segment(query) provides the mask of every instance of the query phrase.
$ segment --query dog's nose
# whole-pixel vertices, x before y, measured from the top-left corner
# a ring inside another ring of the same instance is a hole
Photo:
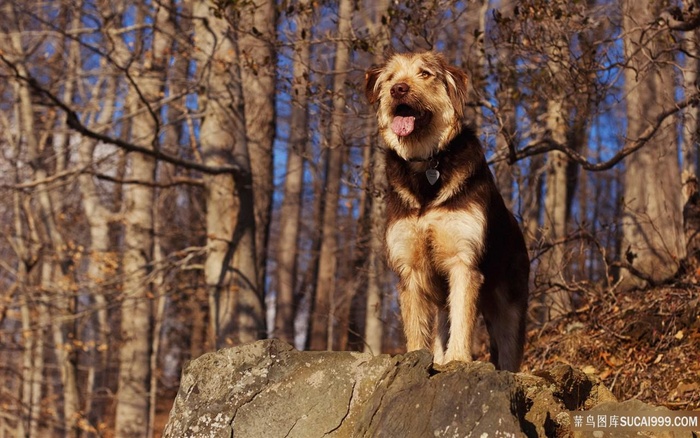
[[[396,98],[400,98],[404,96],[408,93],[410,89],[409,85],[403,82],[395,84],[391,87],[390,93],[392,97]]]

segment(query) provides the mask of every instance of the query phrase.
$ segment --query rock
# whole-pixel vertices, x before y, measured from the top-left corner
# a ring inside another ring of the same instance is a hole
[[[522,436],[517,418],[511,412],[509,392],[513,385],[512,373],[497,373],[492,365],[483,363],[465,364],[454,363],[452,367],[438,371],[432,368],[432,357],[426,352],[406,354],[384,381],[379,383],[368,403],[362,406],[362,416],[354,430],[353,437],[429,437],[497,436],[508,437]]]
[[[570,410],[590,409],[602,402],[614,402],[615,398],[597,380],[564,364],[534,375],[496,371],[492,365],[478,362],[467,364],[454,362],[439,368],[433,365],[430,353],[423,351],[394,356],[341,352],[300,352],[278,340],[267,340],[203,355],[186,366],[164,435],[173,438],[193,437],[260,438],[291,437],[307,438],[314,437],[483,437],[570,436]]]
[[[180,388],[164,432],[165,437],[276,437],[351,436],[355,422],[361,413],[359,408],[374,394],[375,386],[396,369],[397,361],[389,356],[375,356],[345,352],[298,352],[284,342],[269,340],[206,354],[188,364],[183,373]]]
[[[570,366],[561,364],[555,366],[550,370],[538,372],[532,375],[522,373],[516,374],[518,396],[515,400],[518,404],[517,412],[520,417],[523,430],[528,436],[570,436],[570,424],[569,411],[586,410],[602,402],[611,401],[616,402],[614,395],[603,385],[595,379]]]

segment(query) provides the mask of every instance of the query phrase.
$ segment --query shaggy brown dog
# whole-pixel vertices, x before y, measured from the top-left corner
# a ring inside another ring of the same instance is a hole
[[[393,55],[384,65],[369,70],[366,75],[366,95],[372,104],[376,103],[379,131],[386,144],[386,170],[389,186],[386,199],[388,214],[386,241],[389,262],[400,278],[400,304],[408,351],[432,347],[435,363],[446,363],[453,360],[471,361],[471,341],[478,310],[482,312],[490,335],[491,361],[500,369],[515,371],[519,369],[523,353],[528,290],[529,261],[523,237],[515,218],[507,209],[497,189],[480,144],[473,131],[462,124],[467,92],[467,77],[463,71],[447,64],[442,55],[429,52]]]

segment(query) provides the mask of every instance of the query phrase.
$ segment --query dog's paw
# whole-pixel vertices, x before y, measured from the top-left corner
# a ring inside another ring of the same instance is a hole
[[[445,365],[454,362],[468,363],[472,362],[471,354],[463,352],[452,352],[448,350],[440,362],[440,364]]]

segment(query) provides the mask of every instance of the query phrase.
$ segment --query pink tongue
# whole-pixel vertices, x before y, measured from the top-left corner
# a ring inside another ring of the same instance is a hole
[[[391,124],[391,128],[393,132],[397,135],[401,137],[409,135],[414,129],[415,117],[413,116],[395,116]]]

